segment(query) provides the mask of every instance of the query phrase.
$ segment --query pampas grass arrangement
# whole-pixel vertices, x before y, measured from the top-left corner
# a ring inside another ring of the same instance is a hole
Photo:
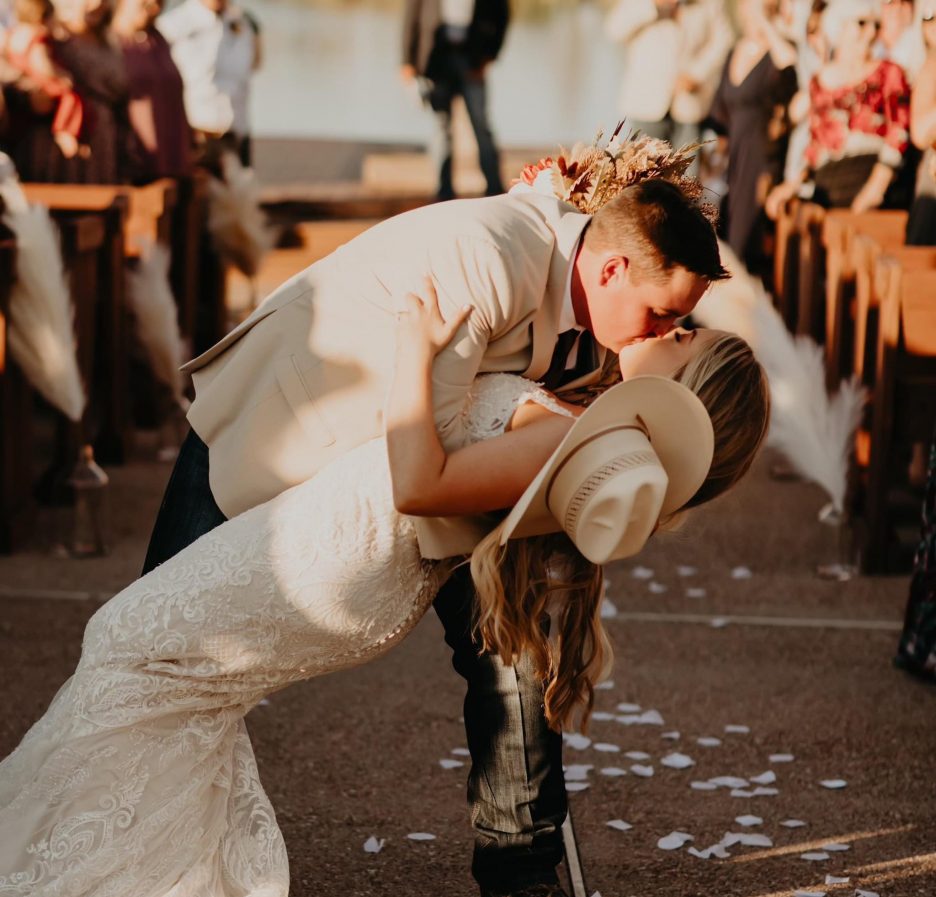
[[[44,207],[29,204],[14,174],[8,174],[0,183],[0,199],[3,205],[2,221],[16,236],[16,281],[12,288],[10,302],[9,346],[11,354],[33,387],[48,401],[72,421],[80,420],[86,404],[86,395],[78,367],[73,323],[74,311],[63,265],[58,231]]]
[[[252,169],[243,166],[233,151],[223,150],[220,159],[221,178],[212,177],[209,182],[209,201],[208,228],[222,257],[252,279],[258,272],[261,260],[273,245],[274,236],[260,207],[258,186]]]
[[[788,330],[761,283],[749,273],[726,245],[720,246],[723,262],[733,275],[730,280],[715,283],[695,308],[693,318],[704,325],[737,333],[749,343],[767,373],[771,388],[772,410],[768,444],[783,453],[797,473],[823,487],[838,515],[844,514],[848,473],[855,431],[859,423],[866,396],[856,379],[843,380],[835,394],[830,396],[825,387],[825,374],[822,349],[808,336],[793,336]]]
[[[184,376],[179,371],[186,353],[179,329],[176,303],[172,294],[169,279],[170,255],[166,246],[149,244],[144,250],[137,266],[127,270],[128,300],[135,319],[137,336],[146,351],[156,378],[168,386],[177,405],[186,409],[188,402],[184,395]]]

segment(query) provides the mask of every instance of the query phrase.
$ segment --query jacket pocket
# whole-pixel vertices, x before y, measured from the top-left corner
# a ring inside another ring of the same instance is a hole
[[[275,359],[274,370],[277,381],[287,402],[309,440],[316,446],[325,447],[333,445],[336,441],[335,435],[316,407],[314,395],[307,385],[307,381],[297,363],[294,354]],[[313,368],[306,371],[306,376],[314,372]]]

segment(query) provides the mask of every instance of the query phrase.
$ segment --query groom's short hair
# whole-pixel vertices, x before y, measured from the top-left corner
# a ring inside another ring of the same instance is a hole
[[[627,257],[637,280],[663,281],[674,267],[681,267],[711,282],[728,278],[730,274],[722,265],[714,226],[696,202],[677,185],[661,179],[649,179],[625,188],[594,215],[585,233],[585,244],[598,251],[612,251]]]

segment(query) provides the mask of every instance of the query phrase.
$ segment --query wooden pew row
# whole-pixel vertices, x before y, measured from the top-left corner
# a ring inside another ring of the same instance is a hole
[[[929,443],[936,415],[936,270],[907,270],[897,258],[885,256],[878,261],[876,279],[880,305],[871,411],[870,457],[863,505],[867,538],[862,554],[862,570],[868,573],[886,572],[889,568],[892,524],[889,508],[890,491],[898,482],[897,472],[905,468],[902,452],[914,442]]]

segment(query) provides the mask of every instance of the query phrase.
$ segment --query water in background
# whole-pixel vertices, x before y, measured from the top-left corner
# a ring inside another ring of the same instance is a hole
[[[321,138],[398,143],[422,143],[432,131],[431,116],[399,81],[401,26],[400,16],[357,8],[349,11],[312,9],[272,0],[245,0],[244,4],[257,16],[263,29],[263,61],[254,83],[251,115],[257,137]],[[499,60],[489,69],[489,105],[494,131],[504,146],[549,146],[592,138],[599,127],[610,130],[616,121],[620,50],[603,36],[601,11],[588,4],[558,12],[543,21],[514,21]]]

